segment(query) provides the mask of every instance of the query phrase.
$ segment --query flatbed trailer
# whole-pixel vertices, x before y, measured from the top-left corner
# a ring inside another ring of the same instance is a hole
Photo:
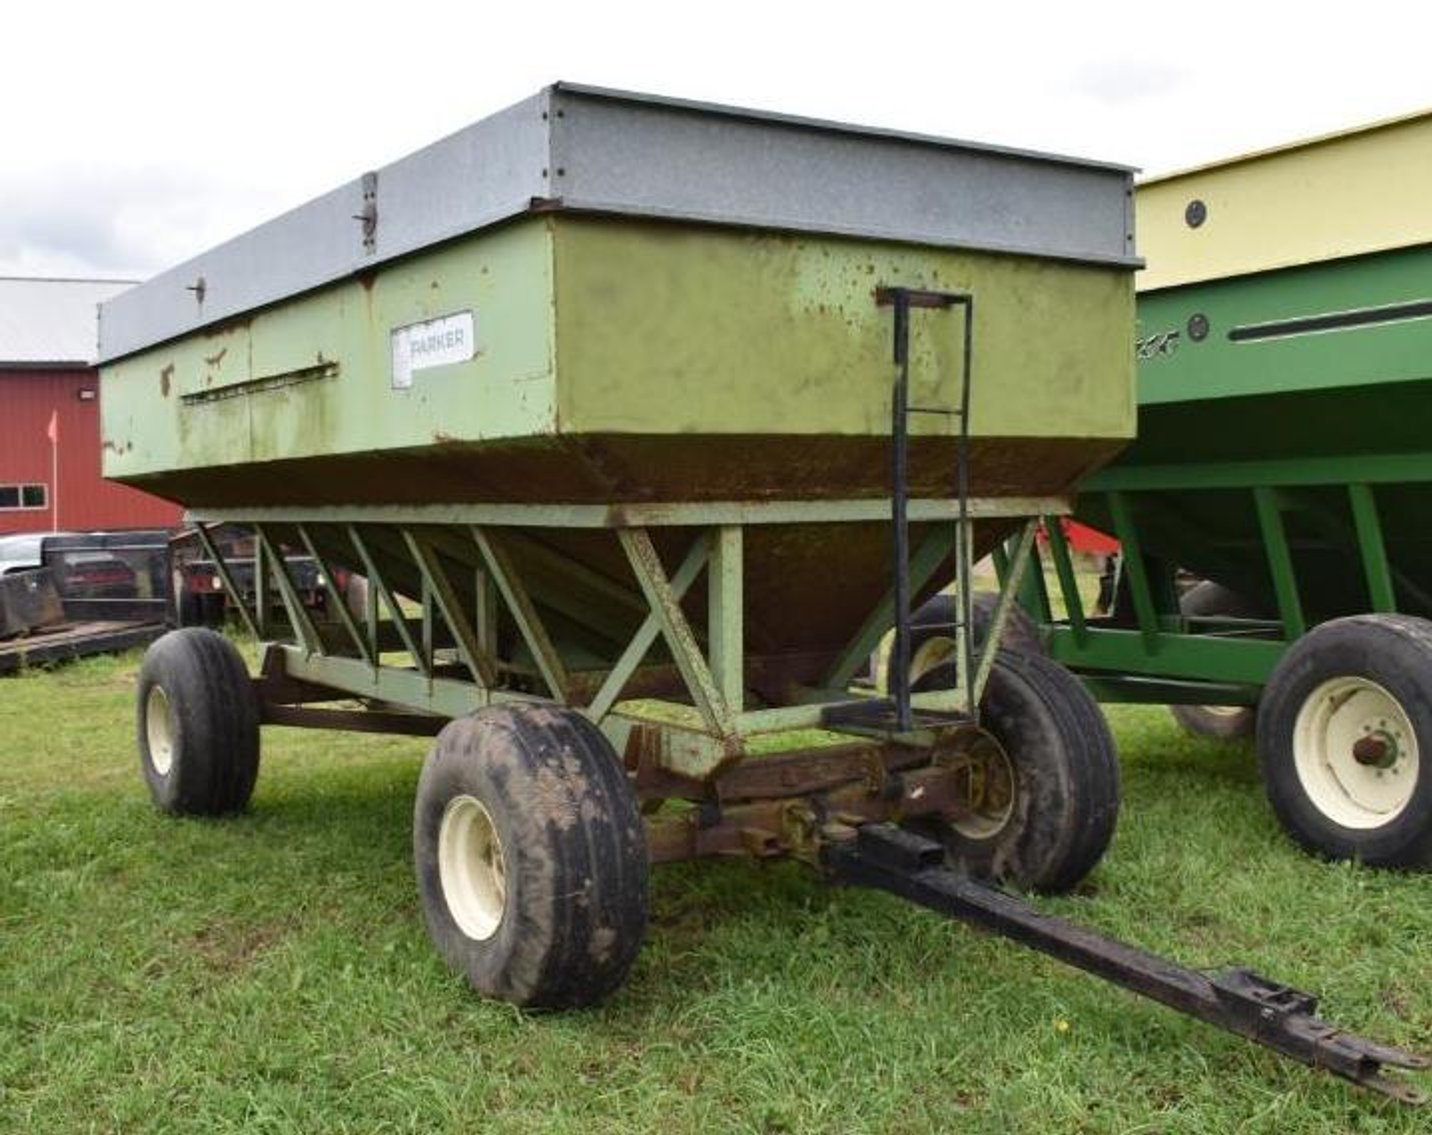
[[[174,625],[167,586],[169,568],[168,531],[160,528],[46,535],[39,543],[39,566],[33,571],[7,575],[7,582],[34,579],[47,596],[43,617],[35,618],[25,633],[0,638],[0,675],[99,654],[115,653],[152,643]]]
[[[1316,1018],[1314,998],[1249,974],[1215,983],[1048,916],[998,887],[1066,892],[1099,862],[1117,823],[1119,771],[1106,725],[1077,679],[1045,658],[973,642],[971,565],[1011,536],[1015,546],[987,643],[999,644],[1042,515],[1068,513],[1077,480],[1111,458],[1133,435],[1130,172],[1123,167],[560,84],[389,167],[375,171],[109,302],[100,319],[106,475],[183,502],[221,579],[230,571],[212,528],[239,524],[255,535],[255,588],[239,614],[264,647],[256,678],[226,639],[196,627],[165,636],[148,651],[137,689],[143,774],[158,807],[182,815],[242,810],[257,779],[262,723],[436,736],[415,793],[413,865],[432,943],[479,992],[525,1006],[571,1009],[610,995],[625,979],[645,933],[651,865],[713,856],[796,857],[845,882],[886,889],[1054,952],[1069,962],[1401,1100],[1422,1096],[1383,1067],[1426,1067],[1423,1057],[1367,1042]],[[910,609],[952,581],[960,587],[952,666],[913,679]],[[369,581],[361,612],[331,594],[332,625],[311,619],[280,548],[289,546]],[[890,696],[852,688],[873,647],[895,628]],[[796,748],[762,755],[773,736],[806,730]]]
[[[138,622],[123,620],[90,620],[49,626],[26,636],[0,641],[0,675],[100,654],[120,652],[149,644],[171,629],[165,621]]]

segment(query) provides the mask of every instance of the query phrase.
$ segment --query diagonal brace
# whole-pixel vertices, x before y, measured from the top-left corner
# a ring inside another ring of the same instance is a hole
[[[478,526],[473,526],[472,534],[489,572],[504,600],[553,697],[564,705],[568,699],[569,680],[566,668],[529,594],[515,570],[506,546],[496,535]]]
[[[356,526],[350,523],[347,527],[348,537],[363,564],[370,587],[376,587],[389,614],[390,619],[398,631],[406,649],[421,673],[426,677],[430,676],[431,670],[428,660],[416,639],[402,609],[398,599],[376,563],[366,541]],[[377,637],[375,633],[375,661],[379,657],[376,651]]]
[[[226,561],[225,561],[205,524],[199,522],[195,527],[195,532],[205,553],[213,563],[227,594],[239,612],[244,622],[255,638],[261,641],[263,636],[260,632],[259,619],[247,606]]]
[[[272,562],[275,581],[279,587],[280,596],[293,629],[306,654],[323,654],[323,643],[289,575],[287,563],[280,550],[274,543],[263,525],[255,525],[254,529],[258,544],[255,560],[257,594],[258,576],[267,570],[262,561]]]
[[[671,652],[688,690],[707,727],[720,737],[732,736],[735,731],[734,719],[681,607],[646,528],[618,529],[619,539]]]
[[[377,646],[371,646],[358,625],[335,581],[332,563],[320,553],[307,527],[301,524],[296,528],[305,549],[319,567],[322,584],[332,608],[362,658],[371,664],[375,659]]]
[[[661,623],[656,613],[650,612],[616,662],[586,710],[587,715],[594,721],[601,721],[616,702],[631,676],[646,655],[661,632]],[[696,540],[669,583],[673,597],[679,603],[707,563],[710,555],[710,536],[704,533]]]
[[[402,532],[403,539],[423,575],[424,580],[458,646],[463,659],[480,686],[490,689],[496,685],[496,668],[493,660],[482,648],[477,637],[475,620],[469,618],[434,549],[406,527]],[[425,625],[431,628],[431,621],[425,617]]]

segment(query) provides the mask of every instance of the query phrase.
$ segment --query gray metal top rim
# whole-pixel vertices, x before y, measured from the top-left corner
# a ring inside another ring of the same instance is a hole
[[[791,114],[726,104],[658,95],[566,81],[557,81],[549,85],[548,91],[614,101],[692,111],[703,114],[766,122],[787,126],[928,145],[940,148],[953,148],[1010,157],[1133,174],[1141,172],[1141,167],[1124,163],[1086,159],[1060,153],[1004,146],[946,136],[899,130]]]
[[[807,232],[1128,267],[1139,266],[1133,244],[1131,171],[1128,167],[719,105],[559,83],[289,211],[113,297],[101,306],[98,358],[105,363],[375,268],[407,255],[537,211],[587,212],[789,232]]]

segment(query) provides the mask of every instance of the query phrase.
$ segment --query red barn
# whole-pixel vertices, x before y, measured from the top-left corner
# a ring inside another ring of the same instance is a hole
[[[97,373],[91,364],[97,349],[97,303],[131,285],[130,281],[15,278],[0,277],[0,534],[25,531],[106,529],[175,526],[182,510],[169,502],[102,479]]]

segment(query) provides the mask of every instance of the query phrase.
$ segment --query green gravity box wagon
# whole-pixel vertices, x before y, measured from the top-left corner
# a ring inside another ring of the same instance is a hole
[[[1275,813],[1295,838],[1316,853],[1388,866],[1432,865],[1432,498],[1428,424],[1432,417],[1432,227],[1425,204],[1432,189],[1432,115],[1423,113],[1146,181],[1135,195],[1140,244],[1150,263],[1138,280],[1139,429],[1137,442],[1082,486],[1077,517],[1122,539],[1124,571],[1111,615],[1087,619],[1075,591],[1064,588],[1068,619],[1048,629],[1054,656],[1084,675],[1102,699],[1174,702],[1186,727],[1228,738],[1256,732],[1264,782]],[[1032,586],[1027,597],[1041,622],[1050,623],[1047,600]],[[1073,578],[1057,537],[1050,548],[1063,579]],[[1185,593],[1173,583],[1183,571],[1203,581]]]
[[[217,814],[245,806],[257,775],[260,722],[437,735],[416,794],[413,855],[429,932],[442,955],[480,991],[525,1005],[575,1006],[603,997],[625,979],[645,929],[649,862],[714,855],[793,856],[999,930],[1299,1057],[1406,1097],[1377,1067],[1417,1059],[1329,1031],[1307,999],[1241,970],[1208,979],[1045,916],[980,879],[1045,890],[1070,889],[1103,855],[1118,813],[1117,767],[1105,725],[1078,681],[1046,658],[974,648],[968,599],[971,562],[1010,539],[1016,544],[991,641],[997,642],[1040,516],[1068,513],[1075,485],[1125,446],[1134,432],[1131,180],[1126,168],[977,145],[560,85],[316,200],[113,299],[100,314],[105,475],[185,504],[203,540],[221,522],[255,533],[258,589],[240,613],[265,646],[257,679],[222,637],[191,627],[156,643],[139,678],[139,737],[145,776],[161,808]],[[962,585],[954,665],[880,697],[852,683],[889,627],[908,661],[910,604],[952,582]],[[285,547],[366,579],[314,616],[294,593]],[[1273,1005],[1277,1028],[1253,1024]]]

